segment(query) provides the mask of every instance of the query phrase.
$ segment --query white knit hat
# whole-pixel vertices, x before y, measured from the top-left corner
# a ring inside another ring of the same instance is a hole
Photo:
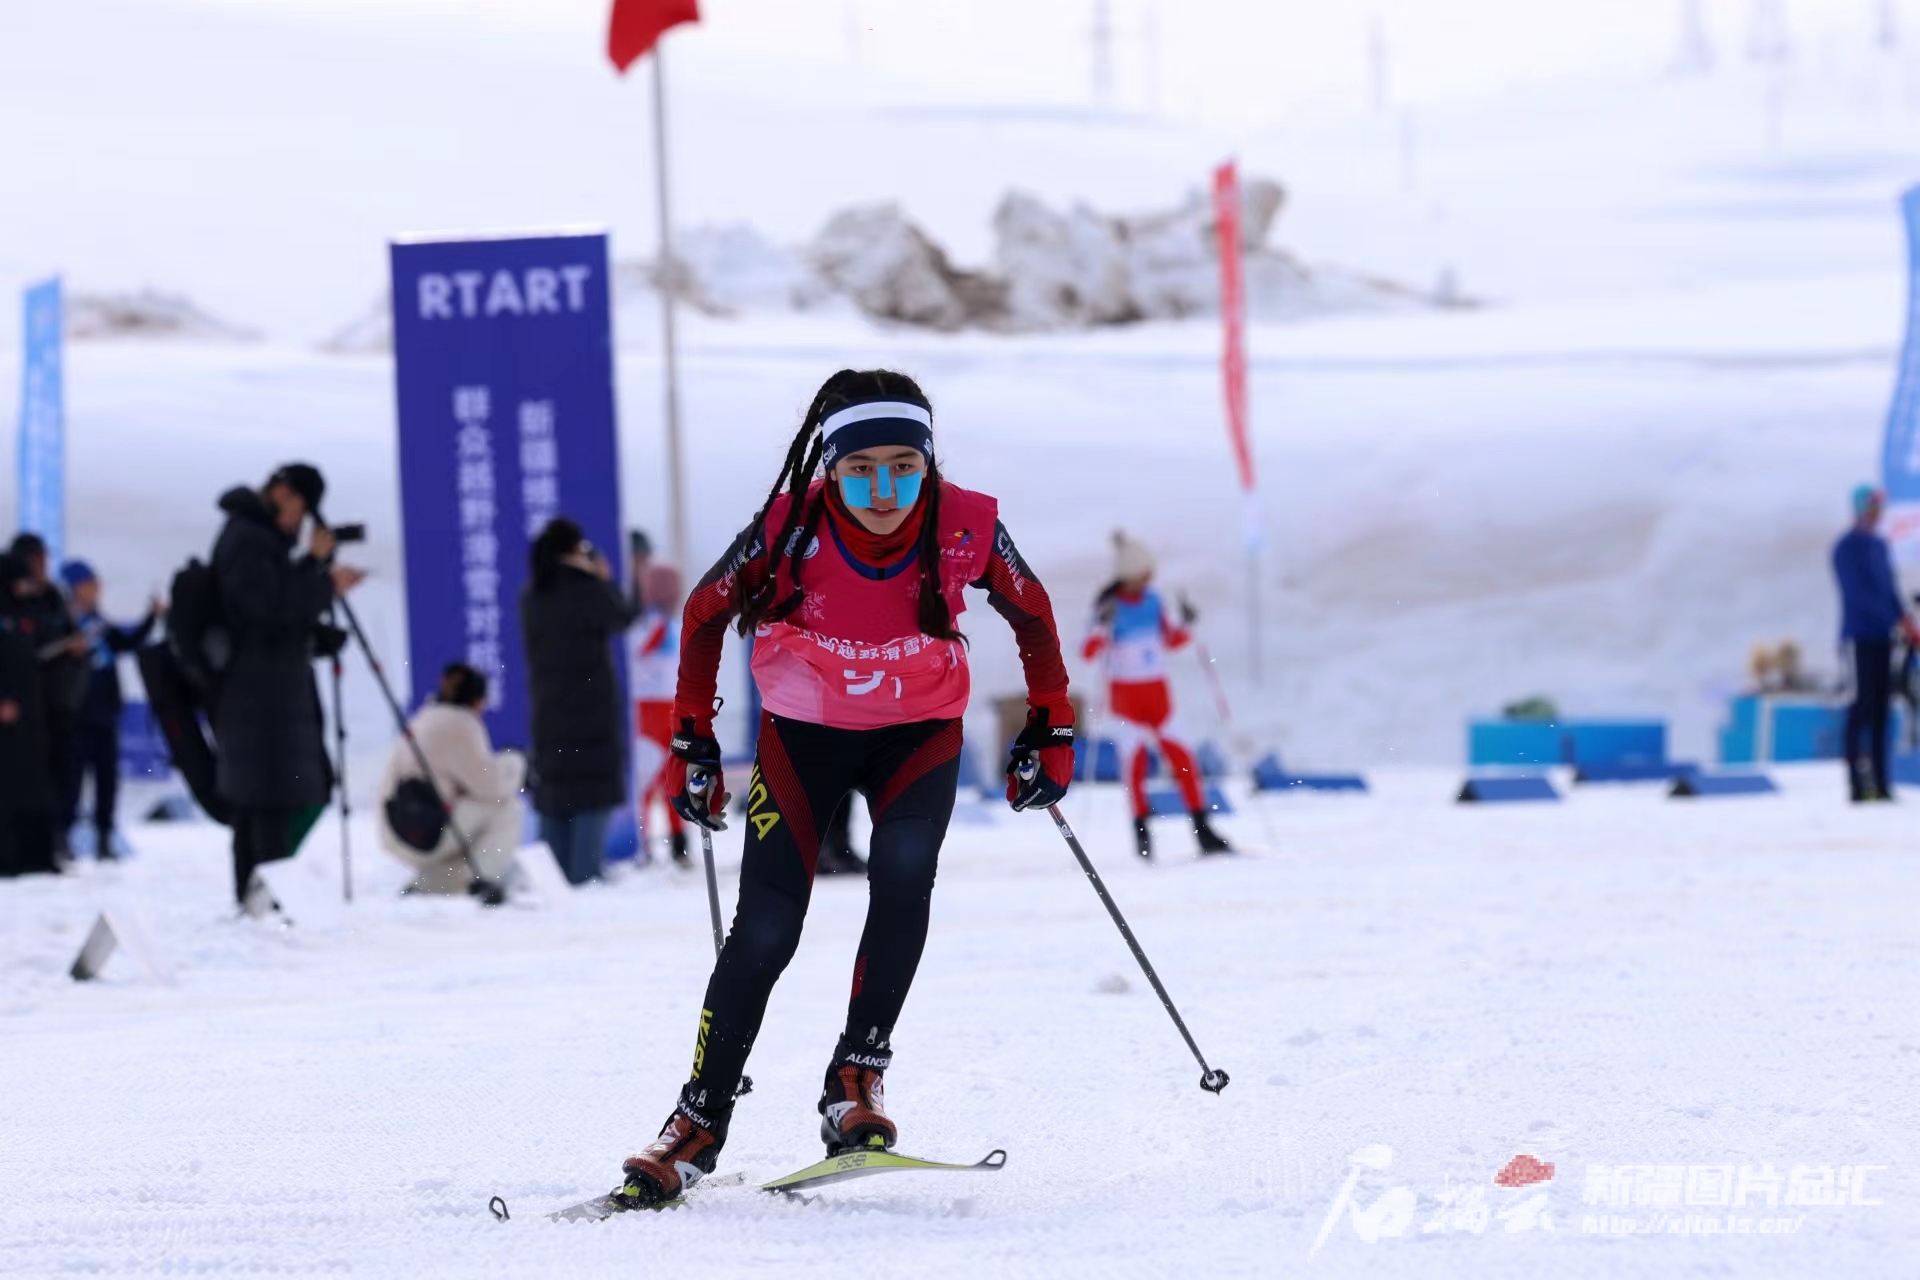
[[[1132,538],[1123,530],[1117,530],[1113,533],[1114,555],[1114,575],[1117,580],[1128,581],[1151,576],[1155,570],[1156,562],[1151,549],[1143,543]]]

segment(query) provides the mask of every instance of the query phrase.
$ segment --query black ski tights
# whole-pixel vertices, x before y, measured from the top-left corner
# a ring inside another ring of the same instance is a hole
[[[797,949],[810,896],[821,831],[849,790],[865,795],[874,820],[869,856],[869,908],[855,963],[847,1024],[837,1052],[883,1070],[890,1059],[890,1038],[924,948],[939,851],[952,811],[957,787],[961,733],[959,720],[927,721],[867,730],[836,729],[764,715],[755,766],[746,786],[746,839],[737,912],[709,983],[698,1032],[693,1075],[684,1098],[705,1116],[725,1116],[775,983]]]

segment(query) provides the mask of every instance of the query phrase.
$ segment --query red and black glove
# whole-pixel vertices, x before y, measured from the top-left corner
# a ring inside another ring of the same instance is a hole
[[[673,807],[683,818],[709,830],[726,830],[725,813],[729,796],[725,789],[719,744],[713,736],[711,717],[677,716],[679,727],[670,740],[671,754],[666,766],[665,785]]]
[[[1065,796],[1073,777],[1075,767],[1073,710],[1064,692],[1039,704],[1031,701],[1026,726],[1012,745],[1007,770],[1007,801],[1015,811],[1053,806]]]

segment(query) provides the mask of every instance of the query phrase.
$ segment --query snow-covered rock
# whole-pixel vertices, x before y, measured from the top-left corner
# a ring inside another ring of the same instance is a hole
[[[68,338],[79,341],[115,338],[182,338],[248,340],[259,336],[255,331],[216,318],[185,296],[146,288],[137,291],[116,293],[72,293],[66,299],[66,330]]]
[[[1044,329],[1125,323],[1143,318],[1132,294],[1128,248],[1122,224],[1080,204],[1064,214],[1048,209],[1035,196],[1013,191],[1004,198],[994,216],[996,267],[1007,283],[1008,324],[1017,329]]]
[[[808,310],[825,302],[835,290],[800,251],[774,242],[747,223],[740,222],[718,225],[702,225],[680,234],[674,252],[685,268],[692,292],[710,309],[729,314],[762,310]]]
[[[808,312],[849,304],[875,320],[946,332],[973,330],[1038,332],[1091,328],[1212,314],[1219,306],[1219,261],[1211,199],[1196,190],[1173,208],[1133,215],[1108,215],[1082,202],[1061,213],[1026,192],[1008,192],[993,216],[995,247],[991,270],[956,267],[941,245],[893,202],[842,209],[803,249],[779,245],[747,223],[703,225],[678,232],[670,270],[655,259],[622,260],[612,268],[616,307],[653,306],[663,288],[693,310],[718,318],[769,312]],[[1242,183],[1242,242],[1249,314],[1258,319],[1296,320],[1358,311],[1472,305],[1457,292],[1429,294],[1388,280],[1335,268],[1311,267],[1267,242],[1286,198],[1280,184],[1252,177]],[[391,350],[391,324],[385,299],[322,345],[333,352],[377,352]]]
[[[1004,287],[990,277],[953,268],[944,251],[893,203],[854,207],[834,215],[807,250],[812,264],[829,283],[848,294],[863,311],[876,318],[945,331],[993,323],[1004,310]]]

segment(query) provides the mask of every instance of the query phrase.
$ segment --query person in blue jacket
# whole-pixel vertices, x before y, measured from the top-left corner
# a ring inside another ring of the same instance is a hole
[[[1915,632],[1903,606],[1888,544],[1877,532],[1885,496],[1872,485],[1861,485],[1853,491],[1854,526],[1837,541],[1831,557],[1841,599],[1843,642],[1850,647],[1854,665],[1854,697],[1845,722],[1845,755],[1852,801],[1856,803],[1892,799],[1887,767],[1889,714],[1892,689],[1892,652],[1896,628],[1914,637]]]
[[[70,825],[76,820],[84,776],[90,772],[93,779],[93,822],[96,833],[96,857],[104,862],[115,858],[114,835],[119,759],[119,726],[124,700],[118,669],[118,656],[137,650],[148,639],[165,606],[156,598],[142,620],[128,627],[107,621],[100,609],[101,581],[86,561],[71,560],[61,567],[60,578],[66,589],[76,633],[74,642],[85,659],[87,671],[70,745],[66,793],[61,798],[61,819]]]

